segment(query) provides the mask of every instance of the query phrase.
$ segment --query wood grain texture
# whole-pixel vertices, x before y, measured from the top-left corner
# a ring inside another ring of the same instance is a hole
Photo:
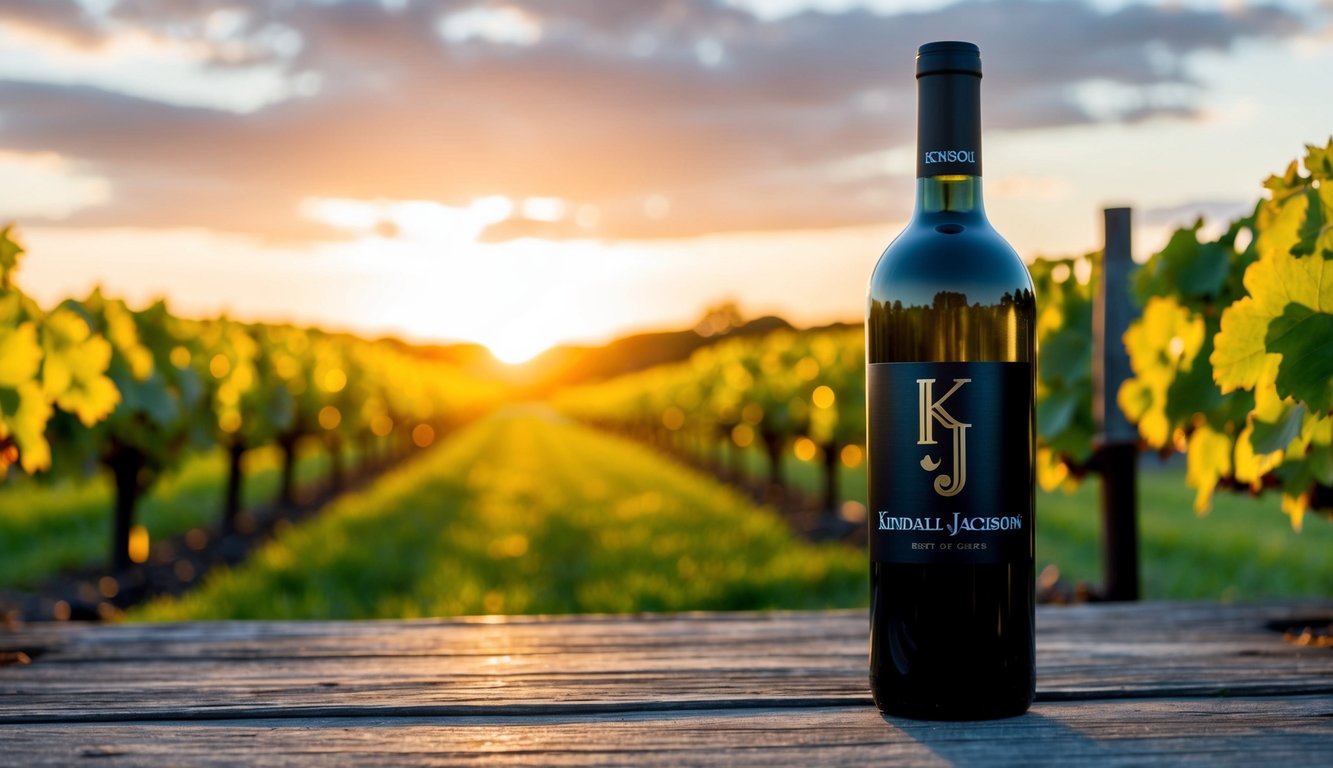
[[[438,718],[384,717],[0,726],[0,744],[31,766],[71,765],[96,756],[98,766],[189,764],[279,766],[326,764],[405,765],[550,765],[631,764],[646,766],[762,764],[780,765],[1032,766],[1324,764],[1333,738],[1333,703],[1326,696],[1278,699],[1212,699],[1187,703],[1161,699],[1041,703],[1023,718],[977,723],[925,723],[886,718],[866,706],[805,709],[687,710],[669,713],[646,713]]]
[[[866,615],[862,612],[543,617],[382,622],[254,622],[100,626],[48,624],[0,633],[0,650],[24,650],[32,664],[0,668],[0,764],[49,765],[97,756],[99,765],[165,763],[305,765],[334,753],[351,762],[532,764],[642,763],[659,764],[899,762],[924,765],[974,762],[1025,765],[1047,756],[1060,764],[1250,763],[1284,759],[1324,762],[1333,749],[1333,649],[1294,646],[1266,626],[1272,622],[1333,617],[1333,600],[1259,606],[1157,603],[1041,608],[1038,614],[1038,705],[1026,717],[981,724],[918,723],[880,718],[871,705],[866,684]]]

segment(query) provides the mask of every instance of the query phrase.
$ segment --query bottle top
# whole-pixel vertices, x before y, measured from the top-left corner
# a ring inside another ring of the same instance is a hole
[[[980,94],[981,78],[981,64],[978,46],[967,42],[944,41],[929,43],[920,47],[917,58],[918,102],[918,151],[917,178],[943,176],[981,176]]]
[[[982,76],[979,48],[974,43],[957,41],[941,41],[923,44],[919,49],[917,55],[917,78],[927,75],[950,73],[974,75],[978,77]]]

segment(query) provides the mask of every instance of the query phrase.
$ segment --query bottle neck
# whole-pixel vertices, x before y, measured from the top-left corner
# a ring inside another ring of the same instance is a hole
[[[917,178],[945,176],[981,176],[980,86],[981,78],[979,71],[975,73],[949,70],[918,75]]]
[[[980,72],[948,70],[918,75],[917,214],[955,213],[984,215],[981,192]]]
[[[916,215],[948,213],[984,216],[981,180],[979,176],[959,174],[923,177],[917,179],[916,208]]]

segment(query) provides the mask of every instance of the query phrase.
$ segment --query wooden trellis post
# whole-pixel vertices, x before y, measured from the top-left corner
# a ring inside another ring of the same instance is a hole
[[[1131,374],[1128,357],[1122,339],[1135,313],[1130,300],[1129,279],[1133,266],[1131,251],[1131,208],[1110,208],[1104,210],[1105,233],[1103,266],[1093,302],[1093,348],[1092,371],[1096,461],[1101,483],[1102,549],[1104,598],[1108,600],[1136,600],[1140,597],[1138,551],[1137,498],[1137,429],[1125,417],[1117,405],[1116,397],[1121,385]]]

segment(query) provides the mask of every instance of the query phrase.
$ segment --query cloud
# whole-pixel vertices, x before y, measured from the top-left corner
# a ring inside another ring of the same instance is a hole
[[[74,47],[97,47],[104,39],[104,31],[94,16],[90,14],[75,0],[7,0],[0,8],[0,26],[59,42]]]
[[[82,173],[63,158],[53,153],[24,154],[0,150],[0,177],[7,182],[0,186],[0,209],[13,216],[61,220],[80,208],[102,204],[109,198],[110,186],[106,179]]]
[[[1196,200],[1176,205],[1150,208],[1144,210],[1139,214],[1143,223],[1148,226],[1171,228],[1190,226],[1198,219],[1204,219],[1216,228],[1223,228],[1235,220],[1253,213],[1255,209],[1255,202],[1251,200]]]
[[[838,13],[802,12],[766,21],[726,3],[710,0],[445,2],[229,3],[223,12],[201,3],[157,1],[116,4],[105,17],[91,17],[78,4],[25,2],[6,6],[0,25],[22,25],[85,47],[134,33],[193,46],[207,75],[264,66],[295,84],[282,97],[245,113],[155,99],[131,85],[0,81],[0,150],[56,153],[113,184],[109,201],[70,214],[66,225],[198,226],[281,239],[329,238],[346,234],[301,212],[304,200],[427,201],[458,209],[486,196],[560,199],[567,216],[502,221],[484,232],[492,240],[521,236],[623,238],[662,237],[754,229],[827,227],[877,222],[905,213],[912,172],[836,173],[848,160],[911,145],[916,128],[912,57],[919,42],[948,36],[979,42],[987,70],[984,112],[988,128],[1013,130],[1197,116],[1201,86],[1189,72],[1191,54],[1229,50],[1241,40],[1290,37],[1302,29],[1301,16],[1274,6],[1253,6],[1227,12],[1131,5],[1104,12],[1087,0],[963,0],[945,7],[892,14],[854,8]]]

